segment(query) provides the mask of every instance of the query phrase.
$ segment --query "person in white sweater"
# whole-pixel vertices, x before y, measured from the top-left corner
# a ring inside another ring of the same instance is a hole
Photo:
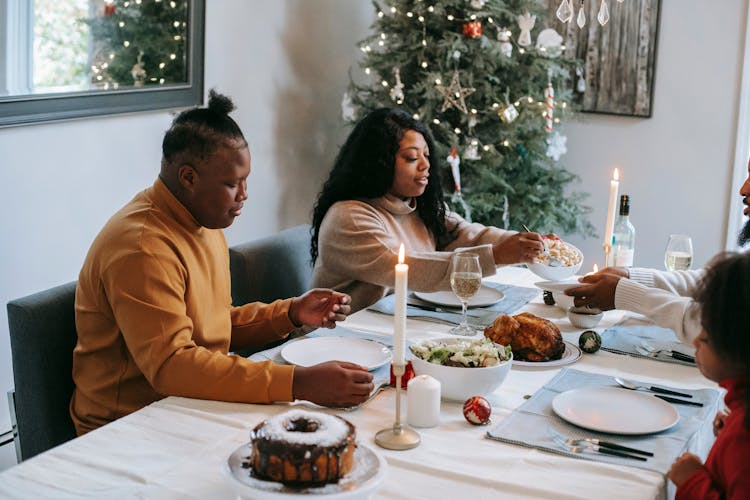
[[[330,288],[351,295],[352,312],[367,307],[386,295],[394,285],[394,268],[400,243],[405,245],[409,267],[409,290],[427,292],[450,289],[450,261],[454,252],[469,251],[478,254],[484,276],[494,274],[498,265],[530,262],[543,251],[542,237],[537,233],[509,231],[468,222],[445,207],[439,173],[439,162],[430,154],[436,150],[428,128],[405,111],[395,108],[383,108],[371,112],[355,126],[339,153],[314,207],[312,224],[311,255],[314,265],[313,286]]]
[[[690,345],[701,332],[700,315],[697,307],[693,307],[692,296],[704,274],[704,269],[685,271],[660,271],[653,269],[608,267],[595,274],[586,276],[578,280],[586,285],[566,290],[566,294],[575,297],[574,302],[576,306],[587,306],[605,310],[614,309],[630,310],[645,315],[661,326],[672,329],[683,343]],[[739,193],[745,206],[743,214],[750,217],[750,161],[748,167],[748,177],[741,187]],[[738,237],[738,244],[743,247],[750,239],[750,220],[748,218]]]

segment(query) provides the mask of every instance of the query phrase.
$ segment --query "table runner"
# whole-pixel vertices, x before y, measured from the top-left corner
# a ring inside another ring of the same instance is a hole
[[[483,281],[483,285],[502,291],[505,297],[497,303],[486,307],[470,308],[468,316],[468,322],[477,326],[485,327],[491,324],[499,315],[508,314],[514,314],[542,292],[538,289]],[[461,313],[428,311],[407,305],[407,317],[443,322],[454,324],[460,324],[462,317]],[[393,316],[395,309],[395,296],[390,294],[368,308],[369,310]],[[429,303],[415,299],[417,303]],[[410,297],[409,301],[415,298]]]
[[[692,400],[703,403],[703,407],[675,405],[680,415],[680,421],[672,428],[656,434],[629,436],[590,431],[567,423],[552,411],[552,399],[562,392],[583,387],[618,387],[611,376],[565,368],[529,399],[498,425],[487,432],[487,438],[573,457],[647,469],[666,474],[674,461],[681,453],[687,450],[689,442],[705,423],[710,425],[717,410],[720,395],[718,390],[710,389],[688,390],[681,388],[676,390],[694,395]],[[597,453],[573,453],[556,443],[549,428],[566,437],[577,438],[598,438],[652,452],[656,455],[645,462]]]
[[[657,326],[649,320],[630,317],[626,317],[618,324],[608,328],[601,333],[602,341],[602,349],[609,352],[654,360],[663,362],[680,364],[694,367],[696,363],[673,358],[668,353],[664,352],[651,356],[638,351],[636,347],[645,342],[653,348],[675,351],[695,357],[695,349],[680,342],[677,338],[673,330]]]

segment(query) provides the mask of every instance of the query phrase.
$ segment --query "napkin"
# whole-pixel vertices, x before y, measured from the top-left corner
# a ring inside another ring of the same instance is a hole
[[[644,343],[655,349],[663,349],[669,351],[676,351],[691,356],[695,356],[695,349],[680,342],[677,338],[673,330],[657,326],[648,320],[642,320],[638,318],[627,317],[618,324],[606,329],[601,333],[603,350],[619,354],[624,354],[632,356],[670,363],[674,363],[689,366],[696,366],[695,363],[672,358],[666,351],[652,357],[639,351],[636,347]]]
[[[532,300],[540,293],[539,289],[497,283],[483,282],[483,285],[502,291],[504,295],[502,300],[490,306],[473,308],[469,309],[467,317],[468,323],[480,327],[485,327],[491,324],[499,315],[515,313]],[[461,324],[462,316],[460,310],[456,312],[445,312],[429,311],[411,306],[407,303],[406,317],[456,324]],[[385,297],[367,309],[384,314],[393,315],[395,311],[395,298],[392,294]],[[409,297],[408,301],[414,303],[427,303],[413,297]],[[443,309],[451,309],[445,307],[439,306]]]
[[[583,387],[619,387],[611,376],[565,368],[498,425],[486,433],[488,438],[572,457],[642,468],[666,474],[675,459],[686,450],[691,439],[706,425],[710,425],[716,412],[720,396],[719,391],[711,389],[687,390],[683,388],[676,389],[693,395],[692,401],[704,403],[703,407],[675,405],[680,415],[680,421],[673,427],[660,433],[634,436],[603,433],[586,430],[568,423],[552,411],[552,399],[562,392]],[[596,453],[573,453],[556,443],[550,428],[565,437],[580,438],[597,438],[640,449],[654,452],[654,456],[643,462],[626,458]]]

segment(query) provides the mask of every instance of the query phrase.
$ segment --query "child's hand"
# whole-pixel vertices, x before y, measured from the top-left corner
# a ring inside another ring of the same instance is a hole
[[[684,453],[674,462],[669,471],[668,474],[669,479],[679,487],[680,485],[696,472],[705,468],[699,457],[691,453]]]
[[[718,436],[724,426],[725,420],[729,415],[729,409],[725,410],[720,410],[717,413],[713,422],[713,432],[716,437]]]

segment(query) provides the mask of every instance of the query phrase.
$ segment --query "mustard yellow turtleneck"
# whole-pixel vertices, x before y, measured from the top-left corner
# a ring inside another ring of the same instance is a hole
[[[82,434],[139,409],[168,395],[237,402],[256,402],[291,401],[293,368],[269,362],[253,363],[244,358],[227,354],[229,350],[263,345],[283,337],[295,328],[287,315],[291,299],[276,301],[271,304],[253,303],[238,307],[231,307],[229,262],[227,246],[223,231],[201,227],[186,209],[174,196],[159,178],[153,185],[139,194],[109,220],[93,242],[80,273],[76,294],[75,313],[78,341],[73,354],[73,377],[76,385],[69,409],[78,433]]]

